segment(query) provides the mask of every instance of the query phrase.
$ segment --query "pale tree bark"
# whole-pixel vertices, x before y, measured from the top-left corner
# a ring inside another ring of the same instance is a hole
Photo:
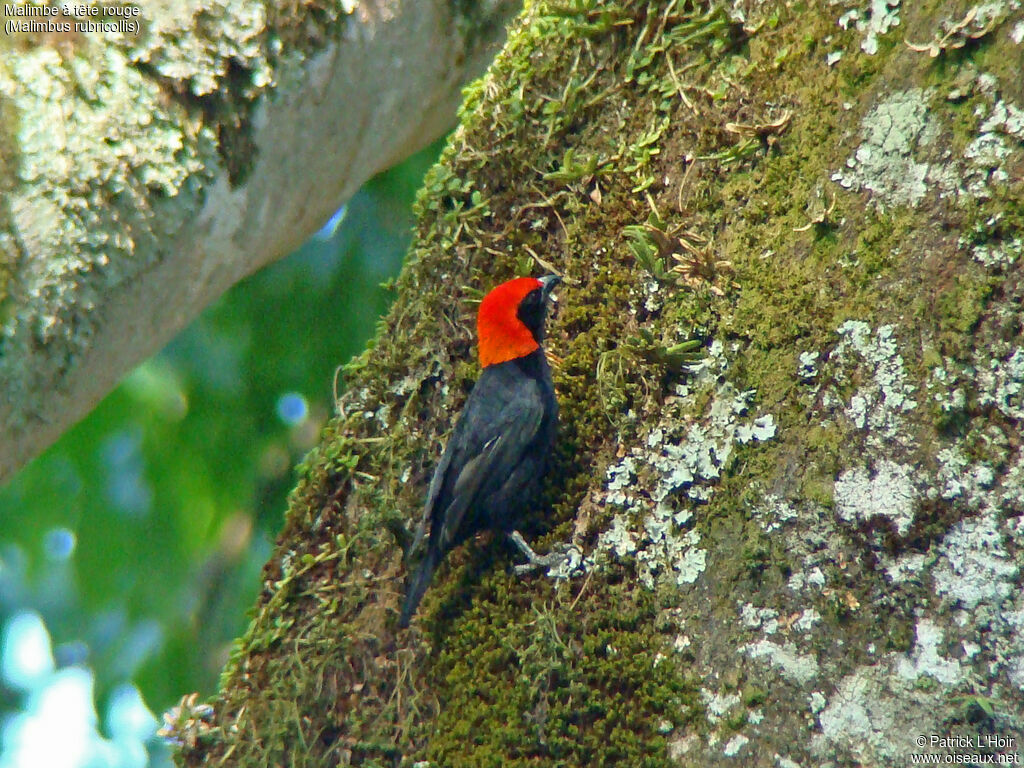
[[[250,628],[240,640],[210,710],[185,705],[169,723],[185,765],[702,766],[902,765],[927,752],[941,763],[1015,759],[1024,740],[1024,461],[1020,431],[1024,413],[1024,172],[1024,14],[1018,4],[778,3],[607,3],[538,3],[527,10],[484,80],[469,91],[461,122],[419,205],[420,226],[393,308],[371,350],[348,366],[338,414],[304,468]],[[566,277],[549,337],[561,410],[558,456],[544,503],[522,526],[538,550],[572,544],[565,567],[522,579],[509,574],[512,548],[485,535],[455,550],[438,573],[410,631],[394,630],[404,571],[397,527],[414,523],[441,441],[473,380],[471,329],[475,297],[511,274],[551,269]]]
[[[0,355],[0,483],[89,411],[132,367],[157,350],[229,286],[260,267],[290,252],[316,229],[369,177],[433,140],[452,124],[461,86],[492,57],[515,3],[502,0],[464,6],[441,1],[290,4],[199,1],[139,4],[141,15],[124,19],[84,17],[78,23],[122,23],[101,30],[75,26],[72,18],[15,15],[30,6],[18,3],[5,10],[6,32],[0,39]]]

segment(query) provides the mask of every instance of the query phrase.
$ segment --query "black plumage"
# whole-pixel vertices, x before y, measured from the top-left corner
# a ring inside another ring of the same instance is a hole
[[[529,329],[538,346],[528,354],[485,367],[471,393],[437,467],[428,492],[422,521],[411,551],[418,551],[429,526],[426,551],[408,584],[398,626],[407,627],[440,562],[451,549],[479,531],[489,529],[511,533],[540,490],[556,434],[557,407],[550,369],[541,345],[546,301],[556,278],[545,278],[513,308],[516,317]]]

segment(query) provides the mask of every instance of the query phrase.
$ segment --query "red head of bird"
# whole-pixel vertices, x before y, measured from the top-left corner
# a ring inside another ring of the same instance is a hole
[[[555,276],[546,276],[539,279],[528,277],[517,278],[499,285],[485,296],[479,308],[477,323],[478,347],[481,367],[485,367],[526,356],[538,349],[543,338],[544,312],[547,298],[559,278]]]

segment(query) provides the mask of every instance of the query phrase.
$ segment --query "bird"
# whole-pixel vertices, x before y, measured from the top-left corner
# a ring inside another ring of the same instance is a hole
[[[554,446],[558,417],[558,407],[549,364],[542,346],[546,312],[553,288],[561,279],[554,274],[539,278],[519,277],[496,286],[482,299],[477,316],[478,355],[482,371],[470,394],[433,475],[425,501],[421,522],[409,552],[418,552],[426,536],[426,552],[408,581],[398,626],[407,628],[436,570],[449,551],[479,531],[490,529],[507,533],[533,563],[544,564],[516,531],[516,525],[538,494]]]

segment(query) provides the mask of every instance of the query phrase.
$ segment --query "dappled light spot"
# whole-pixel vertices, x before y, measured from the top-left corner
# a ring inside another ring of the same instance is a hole
[[[63,561],[68,559],[73,553],[77,542],[76,537],[74,532],[64,527],[59,527],[50,530],[45,535],[43,541],[44,550],[48,558],[55,561]]]
[[[22,612],[15,615],[8,621],[3,638],[1,669],[4,681],[8,686],[21,689],[29,689],[42,677],[50,674],[54,667],[49,635],[40,616],[33,612]]]
[[[280,396],[277,402],[276,411],[280,420],[289,426],[295,426],[304,421],[308,414],[308,404],[305,398],[300,394],[292,392],[288,392]]]

